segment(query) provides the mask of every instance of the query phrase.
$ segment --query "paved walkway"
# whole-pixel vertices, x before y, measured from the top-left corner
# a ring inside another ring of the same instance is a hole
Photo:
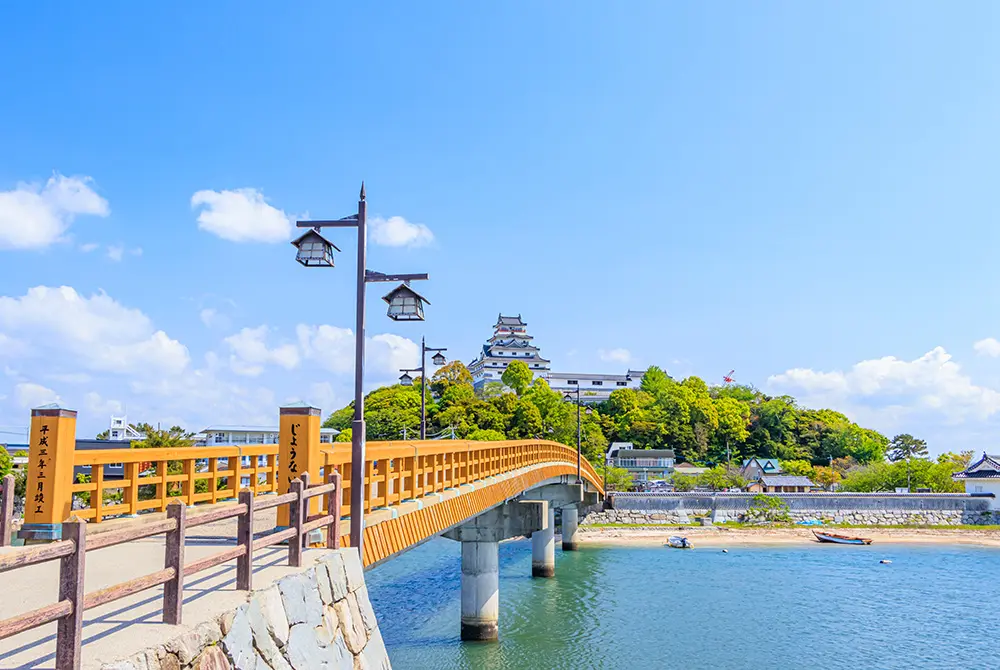
[[[235,560],[199,573],[185,580],[184,626],[173,626],[162,623],[162,586],[86,611],[84,622],[84,669],[99,668],[101,664],[125,658],[147,648],[162,644],[201,623],[233,609],[247,600],[247,593],[235,590]],[[90,592],[150,573],[163,565],[164,534],[86,553],[86,592]],[[0,618],[6,618],[57,602],[59,560],[0,573]],[[0,641],[0,668],[55,668],[56,626],[55,622]],[[190,562],[235,545],[236,521],[232,519],[189,529],[186,536],[186,562]],[[287,547],[277,546],[257,552],[254,563],[254,589],[263,588],[284,576],[302,570],[287,567]],[[255,530],[260,532],[274,527],[275,512],[272,508],[255,514]],[[326,550],[312,549],[304,551],[303,569],[310,567]],[[91,535],[116,528],[120,521],[111,521],[87,528]],[[212,508],[199,506],[198,513]],[[0,551],[15,551],[19,548],[5,548]]]

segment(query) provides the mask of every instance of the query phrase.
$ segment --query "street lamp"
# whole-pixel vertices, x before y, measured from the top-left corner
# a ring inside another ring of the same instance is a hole
[[[415,373],[419,372],[421,376],[421,409],[420,440],[426,440],[426,356],[427,352],[436,352],[432,358],[432,363],[437,366],[443,365],[446,361],[446,359],[441,352],[447,351],[447,348],[431,348],[426,346],[425,342],[425,338],[421,338],[421,364],[420,368],[399,370],[404,374],[400,377],[400,383],[404,386],[412,386],[413,380],[408,373]]]
[[[577,409],[577,484],[582,484],[581,469],[582,452],[581,407],[581,399],[579,385],[575,390],[575,401]],[[564,396],[564,401],[573,402],[574,398],[572,393],[567,391]],[[586,410],[586,415],[591,415],[592,410],[589,406]]]
[[[341,251],[320,233],[321,228],[357,228],[357,256],[354,415],[352,424],[350,544],[362,555],[365,489],[364,480],[366,429],[364,418],[364,395],[363,391],[365,340],[365,303],[367,282],[404,282],[384,298],[389,304],[387,315],[394,320],[423,320],[423,304],[428,301],[408,287],[409,281],[428,280],[428,274],[386,274],[369,270],[366,266],[366,239],[367,227],[365,186],[362,182],[357,213],[337,220],[297,221],[296,227],[312,229],[292,242],[297,249],[296,260],[305,267],[334,267],[333,250]]]

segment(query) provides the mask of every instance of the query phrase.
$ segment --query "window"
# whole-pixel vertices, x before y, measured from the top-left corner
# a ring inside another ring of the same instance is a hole
[[[226,434],[221,432],[215,434],[214,441],[217,443],[221,443],[226,441]]]
[[[617,381],[616,384],[616,386],[623,387],[627,386],[627,382],[623,381]]]
[[[109,463],[104,466],[107,468],[113,468],[122,469],[123,467],[123,463],[119,462],[120,463]]]
[[[591,382],[593,386],[599,386],[603,385],[603,381],[595,380]]]
[[[578,385],[578,380],[567,380],[566,384],[567,383],[569,385]]]
[[[974,488],[974,492],[977,493],[982,493],[983,491],[983,487],[980,485],[976,485]]]

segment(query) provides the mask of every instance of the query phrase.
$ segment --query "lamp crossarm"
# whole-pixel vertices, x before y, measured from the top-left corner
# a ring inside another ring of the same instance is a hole
[[[413,369],[400,369],[398,370],[403,373],[407,373],[422,372],[421,368],[415,368]]]
[[[357,227],[359,221],[357,213],[343,218],[335,220],[297,221],[296,224],[297,228],[312,228],[318,230],[322,228],[333,227]]]
[[[430,279],[428,273],[404,274],[387,274],[370,270],[365,270],[365,281],[369,283],[382,282],[405,282]]]

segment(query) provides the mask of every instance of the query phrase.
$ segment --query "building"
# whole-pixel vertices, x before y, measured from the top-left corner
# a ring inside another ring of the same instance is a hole
[[[953,480],[964,482],[966,494],[983,495],[993,494],[993,499],[990,504],[991,509],[1000,510],[1000,455],[988,455],[984,453],[981,459],[971,464],[964,470],[953,475]]]
[[[762,475],[748,485],[747,491],[754,493],[806,493],[811,491],[817,486],[805,476],[782,475]]]
[[[675,452],[670,449],[634,449],[631,442],[617,442],[611,444],[608,454],[612,466],[628,470],[635,481],[648,481],[654,479],[665,479],[672,473],[675,460]]]
[[[705,472],[710,468],[699,466],[695,466],[689,463],[680,463],[674,465],[673,473],[689,476],[699,476]]]
[[[489,382],[500,382],[504,371],[513,360],[520,360],[525,363],[535,376],[543,376],[549,373],[550,361],[542,357],[538,348],[532,344],[533,337],[527,333],[526,324],[520,316],[504,316],[500,314],[494,328],[493,336],[483,345],[481,353],[468,367],[474,385],[477,389]]]
[[[204,428],[195,436],[196,446],[227,446],[277,444],[279,440],[279,426],[225,425],[217,425]],[[339,431],[332,428],[320,428],[320,442],[328,444],[333,443]]]
[[[777,475],[783,473],[778,459],[770,458],[758,458],[754,457],[743,461],[740,471],[740,474],[749,481],[755,481],[764,475]]]
[[[128,423],[127,416],[113,416],[110,418],[109,435],[109,441],[122,441],[141,440],[145,439],[145,435],[135,429],[132,425]]]
[[[613,391],[622,388],[639,389],[644,372],[628,370],[626,374],[607,374],[563,373],[549,372],[543,376],[551,388],[562,393],[575,393],[579,389],[582,403],[599,403],[607,400]]]

